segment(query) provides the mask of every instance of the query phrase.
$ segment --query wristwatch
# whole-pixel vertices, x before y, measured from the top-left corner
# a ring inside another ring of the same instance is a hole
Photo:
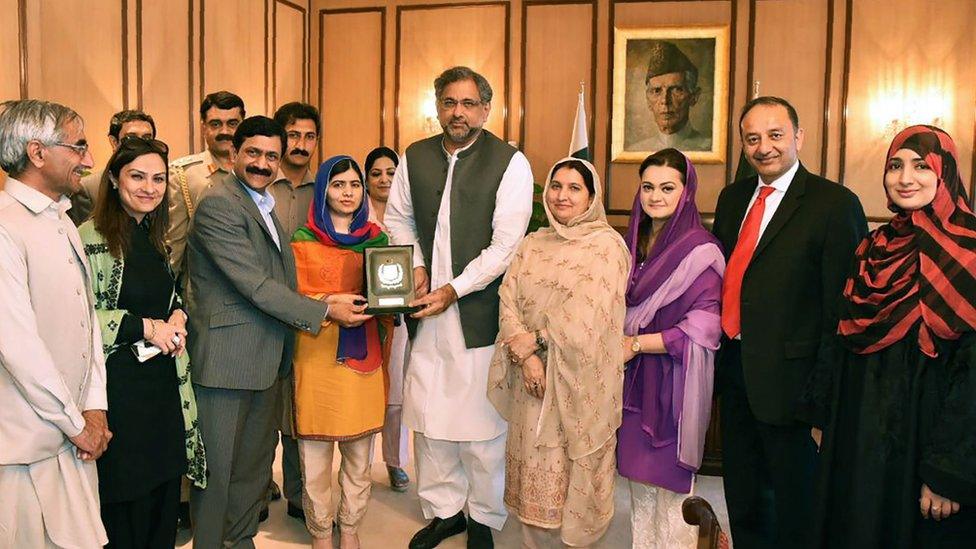
[[[545,339],[541,335],[541,330],[537,330],[534,332],[535,336],[535,342],[539,349],[545,351],[547,350],[547,343]]]
[[[636,354],[642,353],[641,352],[641,345],[639,340],[637,336],[634,336],[632,339],[631,346],[631,350]]]

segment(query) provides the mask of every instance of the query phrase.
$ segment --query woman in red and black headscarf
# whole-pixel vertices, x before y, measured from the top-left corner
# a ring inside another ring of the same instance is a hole
[[[953,141],[943,130],[929,126],[913,126],[897,134],[888,151],[883,182],[894,218],[868,235],[857,249],[854,269],[846,284],[838,332],[843,346],[826,400],[831,418],[825,429],[821,456],[820,547],[972,547],[976,536],[976,306],[976,217],[968,206]]]

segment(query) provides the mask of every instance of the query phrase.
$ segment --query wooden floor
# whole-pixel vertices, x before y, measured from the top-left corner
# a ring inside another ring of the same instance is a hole
[[[364,549],[404,549],[415,532],[425,525],[417,495],[412,462],[406,468],[412,480],[409,491],[402,493],[390,491],[385,468],[382,462],[376,461],[372,470],[374,482],[369,507],[360,530],[360,540]],[[284,499],[270,504],[270,518],[261,525],[254,544],[260,549],[276,549],[309,547],[310,539],[304,524],[288,516]],[[616,510],[609,531],[597,547],[603,549],[625,549],[631,546],[629,491],[625,479],[618,477],[615,496]],[[715,510],[723,529],[729,529],[721,478],[700,476],[696,482],[695,493],[709,501]],[[518,520],[510,516],[503,530],[494,534],[495,544],[500,549],[517,549],[520,545],[521,534]],[[462,534],[446,541],[438,547],[446,549],[464,549],[466,537]],[[177,539],[177,547],[190,548],[192,544],[188,533],[184,532]],[[274,479],[281,484],[280,453],[274,467]],[[380,460],[379,436],[375,454]],[[333,463],[337,469],[339,460],[337,456]],[[334,538],[338,548],[338,536]]]

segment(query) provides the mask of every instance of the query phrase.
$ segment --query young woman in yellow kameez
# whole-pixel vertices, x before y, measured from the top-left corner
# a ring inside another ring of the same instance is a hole
[[[356,327],[344,327],[334,324],[324,327],[318,335],[299,334],[294,359],[295,381],[294,418],[304,481],[303,506],[306,516],[306,525],[313,538],[313,547],[332,548],[332,525],[338,513],[342,549],[359,548],[357,529],[366,510],[370,492],[370,451],[375,433],[383,428],[388,386],[386,370],[392,332],[392,317],[375,317]],[[291,244],[295,255],[299,292],[319,299],[331,294],[361,295],[363,280],[363,252],[367,247],[387,245],[388,239],[378,226],[368,221],[368,201],[364,200],[363,176],[358,165],[349,156],[335,156],[321,165],[315,184],[315,194],[306,225],[295,233]],[[337,512],[333,509],[331,487],[333,450],[337,442],[342,459],[339,472],[340,498]]]

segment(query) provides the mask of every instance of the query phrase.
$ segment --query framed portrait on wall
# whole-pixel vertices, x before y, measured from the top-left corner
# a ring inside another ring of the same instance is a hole
[[[711,163],[724,163],[728,120],[729,26],[692,26],[637,29],[615,29],[612,101],[612,133],[611,144],[613,161],[640,162],[649,154],[668,147],[678,148],[696,162]]]

